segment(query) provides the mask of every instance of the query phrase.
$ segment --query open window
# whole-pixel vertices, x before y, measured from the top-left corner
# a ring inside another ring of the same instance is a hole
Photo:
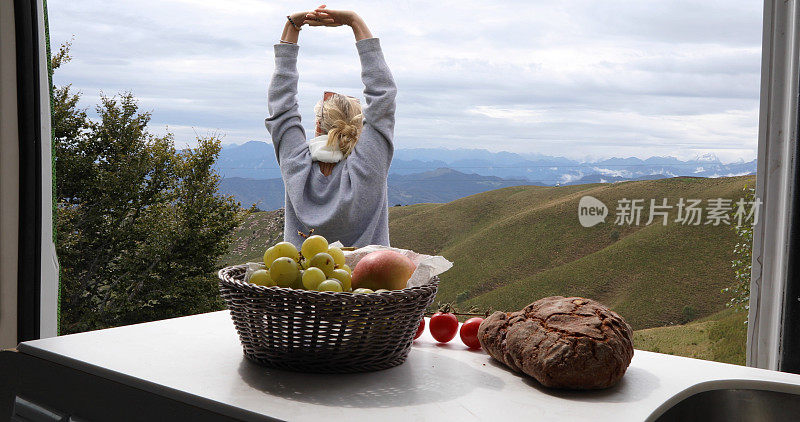
[[[53,175],[50,118],[50,93],[47,23],[44,1],[16,0],[0,5],[2,41],[0,48],[1,107],[0,160],[0,252],[0,346],[8,347],[25,340],[56,335],[58,323],[58,266],[53,239]],[[766,0],[764,10],[756,196],[763,202],[759,222],[754,229],[751,291],[748,330],[747,363],[753,366],[796,372],[800,371],[800,286],[796,256],[800,253],[800,207],[797,203],[798,118],[800,14],[796,3]],[[408,164],[395,178],[398,188],[410,193],[429,183],[441,183],[448,200],[460,199],[461,185],[453,182],[454,172],[415,167],[414,159],[407,159]],[[420,227],[416,239],[404,239],[402,235],[392,236],[411,248],[424,234],[431,243],[441,240],[446,225],[493,212],[489,204],[474,209],[441,217],[432,210],[429,216],[436,224]],[[512,110],[495,107],[478,107],[472,111],[474,116],[513,119],[545,117],[534,110]],[[494,288],[499,281],[488,277],[476,290],[467,288],[448,293],[455,303],[471,304],[476,296]],[[243,161],[228,168],[217,167],[234,177],[250,174],[259,169],[258,164]],[[549,188],[576,189],[573,180],[553,177],[541,180]],[[622,229],[602,232],[602,240],[610,245],[633,232]],[[391,211],[398,218],[415,219],[414,209],[404,205]],[[238,182],[249,192],[269,186],[279,189],[280,184]],[[541,241],[515,244],[525,250],[550,246],[544,236]],[[484,164],[471,164],[465,159],[460,166],[451,169],[465,174]],[[608,182],[621,173],[609,170],[590,182]],[[515,187],[485,176],[478,182],[497,187]],[[512,189],[496,194],[497,205],[517,192]],[[566,247],[549,257],[562,260],[570,251]],[[690,321],[697,309],[687,306],[682,311]],[[538,171],[552,166],[540,164],[529,167]],[[480,259],[480,254],[471,251],[462,255]],[[508,247],[499,241],[488,245],[494,248]],[[444,243],[431,248],[458,248]],[[274,172],[265,178],[275,179],[276,168],[265,168]],[[611,164],[610,169],[620,170],[624,164]],[[239,152],[247,155],[249,147],[246,143]],[[575,220],[574,208],[568,208],[569,217]],[[509,169],[518,164],[510,162],[505,164]],[[280,203],[283,195],[273,195]],[[553,235],[563,235],[558,229]]]

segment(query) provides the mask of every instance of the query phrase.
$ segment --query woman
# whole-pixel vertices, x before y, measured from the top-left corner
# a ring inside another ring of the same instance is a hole
[[[390,71],[384,59],[378,38],[373,37],[363,20],[353,11],[327,10],[324,5],[312,12],[298,12],[287,17],[280,44],[274,45],[275,69],[269,88],[268,105],[270,116],[264,121],[272,138],[285,186],[285,219],[284,238],[299,248],[304,238],[297,231],[308,233],[311,229],[331,241],[339,240],[346,246],[360,247],[371,244],[389,245],[387,179],[392,158],[396,87]],[[323,103],[318,118],[318,135],[326,135],[336,143],[343,156],[339,162],[327,164],[315,162],[309,149],[297,104],[298,73],[296,68],[299,32],[304,25],[321,26],[351,26],[356,39],[356,48],[360,58],[366,103],[362,126],[360,105],[337,94]]]

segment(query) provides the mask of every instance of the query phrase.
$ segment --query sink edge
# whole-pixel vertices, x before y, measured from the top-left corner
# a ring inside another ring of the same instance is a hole
[[[800,395],[800,385],[782,382],[751,379],[721,379],[701,382],[687,388],[672,396],[660,405],[647,417],[646,422],[652,422],[656,420],[668,410],[683,400],[693,395],[704,392],[722,389],[748,389],[761,390],[794,394]]]

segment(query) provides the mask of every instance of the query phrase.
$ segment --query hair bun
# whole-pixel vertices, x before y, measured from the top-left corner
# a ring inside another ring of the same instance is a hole
[[[337,120],[334,124],[335,127],[342,135],[353,138],[358,136],[358,129],[356,125],[347,123],[343,120]]]
[[[354,137],[358,136],[357,126],[351,124],[347,124],[349,125],[346,125],[343,131],[344,134],[350,137]]]
[[[355,106],[348,107],[330,99],[323,103],[322,107],[325,113],[325,120],[320,122],[322,131],[328,133],[328,140],[326,145],[337,148],[346,156],[352,152],[360,136],[362,130],[363,120],[363,114],[361,113],[360,106],[353,108]],[[358,114],[352,115],[353,111]]]

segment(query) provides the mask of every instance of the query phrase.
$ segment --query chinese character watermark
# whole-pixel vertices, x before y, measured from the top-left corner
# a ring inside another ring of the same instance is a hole
[[[692,225],[696,226],[705,225],[717,226],[735,224],[737,228],[747,224],[754,225],[758,224],[759,210],[762,202],[758,197],[751,201],[741,197],[736,203],[732,199],[720,198],[713,198],[705,200],[689,198],[678,198],[677,203],[671,204],[668,198],[654,199],[649,199],[649,207],[645,210],[645,199],[635,199],[623,198],[617,201],[615,213],[615,219],[613,224],[639,226],[643,219],[642,214],[647,213],[646,226],[659,223],[665,226],[670,222],[670,212],[674,209],[675,219],[671,222],[683,225]],[[591,227],[605,221],[609,211],[607,206],[601,201],[591,196],[583,196],[579,202],[579,221],[583,227]]]
[[[684,202],[684,198],[679,198],[677,205],[678,214],[676,219],[673,221],[686,225],[700,225],[702,213],[702,208],[698,205],[702,204],[700,199],[689,199]]]

